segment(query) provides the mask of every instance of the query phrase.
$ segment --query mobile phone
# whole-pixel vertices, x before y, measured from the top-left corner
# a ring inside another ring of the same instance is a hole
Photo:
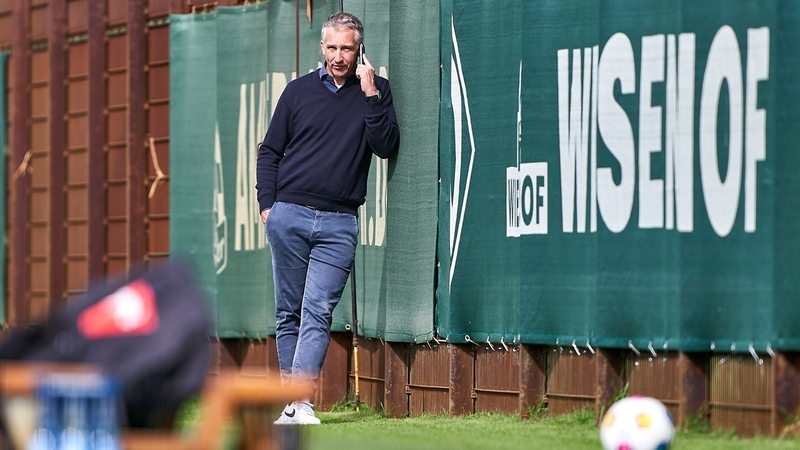
[[[363,43],[363,42],[359,44],[359,62],[360,64],[364,64],[364,59],[365,47]]]

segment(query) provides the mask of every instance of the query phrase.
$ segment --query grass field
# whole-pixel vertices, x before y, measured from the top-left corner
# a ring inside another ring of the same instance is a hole
[[[340,405],[330,412],[320,412],[321,426],[306,427],[302,430],[301,441],[307,450],[372,450],[376,449],[385,450],[488,450],[551,449],[566,450],[601,449],[599,430],[595,424],[593,411],[580,411],[566,416],[542,417],[521,421],[517,416],[497,414],[479,414],[456,417],[430,415],[398,419],[392,419],[364,408],[357,414],[350,405]],[[743,439],[736,437],[734,433],[713,432],[698,430],[677,433],[672,449],[676,450],[687,449],[731,449],[756,450],[800,449],[800,439],[794,438],[782,440],[764,437]]]
[[[323,423],[319,426],[300,427],[299,439],[304,449],[309,450],[498,450],[540,449],[567,450],[601,449],[599,433],[592,411],[579,411],[568,415],[549,417],[545,415],[523,421],[516,416],[501,414],[478,414],[454,417],[443,415],[427,415],[416,417],[393,419],[363,407],[358,414],[350,403],[334,406],[333,411],[317,413]],[[758,450],[777,450],[800,449],[800,438],[778,439],[765,437],[739,438],[732,432],[711,432],[703,430],[676,433],[672,450],[721,450],[725,449]],[[191,414],[187,420],[192,423]],[[192,424],[184,422],[184,427]]]

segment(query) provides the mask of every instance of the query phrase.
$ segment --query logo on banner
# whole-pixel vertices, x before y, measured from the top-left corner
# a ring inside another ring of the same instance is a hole
[[[547,199],[547,162],[538,162],[536,163],[522,163],[518,166],[508,167],[506,171],[507,188],[506,193],[507,208],[506,237],[517,237],[530,234],[547,234],[548,230]]]
[[[212,214],[213,226],[213,259],[216,272],[218,275],[224,271],[227,264],[227,255],[228,251],[227,240],[227,219],[225,208],[223,173],[219,128],[217,123],[215,131],[214,162],[214,167],[213,180],[214,184]]]
[[[517,165],[506,168],[506,237],[517,237],[530,234],[547,234],[548,230],[547,197],[547,162],[521,163],[522,111],[521,103],[522,81],[522,61],[520,61],[519,73],[516,152],[517,156]]]

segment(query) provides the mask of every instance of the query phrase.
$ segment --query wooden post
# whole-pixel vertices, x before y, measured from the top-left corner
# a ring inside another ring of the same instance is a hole
[[[773,357],[773,369],[774,383],[772,413],[771,423],[773,437],[781,434],[789,423],[791,418],[796,417],[800,404],[800,357],[797,353],[791,354],[776,351]],[[800,435],[800,427],[795,426],[792,431],[794,435]]]
[[[624,357],[620,350],[598,349],[595,356],[596,389],[595,412],[596,420],[599,422],[607,409],[624,384]]]
[[[49,251],[47,255],[47,263],[49,275],[48,297],[46,301],[49,310],[58,305],[66,298],[65,273],[65,244],[64,240],[66,219],[66,194],[65,175],[66,127],[65,119],[66,109],[66,50],[65,46],[66,30],[66,2],[62,0],[50,1],[48,30],[50,75],[49,85],[50,108],[49,115],[49,193],[48,217],[49,225],[48,233]]]
[[[106,148],[107,118],[105,110],[107,101],[106,88],[106,30],[107,4],[105,0],[89,0],[87,4],[89,21],[88,26],[89,66],[88,81],[88,151],[87,220],[87,233],[90,238],[87,243],[87,275],[90,280],[98,280],[104,278],[107,272],[105,261],[107,233],[106,228]]]
[[[12,93],[10,101],[13,105],[9,141],[8,173],[13,174],[8,182],[9,207],[8,216],[8,272],[7,277],[9,285],[8,318],[9,325],[24,325],[30,322],[29,296],[30,280],[30,236],[28,228],[31,213],[30,208],[30,174],[15,171],[25,168],[30,142],[29,132],[30,110],[29,90],[30,72],[28,33],[29,27],[29,2],[25,0],[14,0],[12,6],[13,27],[12,48],[9,71]]]
[[[279,363],[278,359],[276,338],[275,335],[270,335],[266,338],[264,346],[265,345],[268,353],[267,360],[267,372],[279,373]]]
[[[529,419],[531,408],[537,406],[543,397],[545,391],[546,369],[546,363],[547,359],[546,352],[541,346],[525,345],[519,347],[520,356],[519,393],[519,412],[521,419]]]
[[[318,410],[327,410],[334,404],[339,401],[346,399],[349,375],[348,369],[350,362],[349,351],[351,343],[350,333],[331,333],[331,340],[326,355],[317,385],[316,393],[314,403]]]
[[[685,430],[691,417],[699,417],[703,420],[707,420],[709,396],[709,378],[708,355],[704,353],[691,353],[679,352],[679,411],[677,421],[677,426]]]
[[[450,363],[449,409],[449,414],[453,416],[474,413],[474,408],[473,390],[474,386],[474,353],[472,347],[465,345],[458,345],[452,344],[448,346]]]
[[[406,391],[409,380],[408,344],[386,342],[384,356],[385,369],[384,396],[384,408],[387,416],[397,418],[406,416],[409,412],[409,398]]]
[[[128,0],[128,24],[127,28],[128,40],[128,65],[127,146],[127,170],[126,174],[127,192],[127,226],[126,265],[128,269],[145,260],[147,255],[147,190],[145,180],[147,169],[147,149],[146,145],[147,123],[147,102],[146,98],[147,76],[146,72],[147,56],[147,42],[145,12],[147,2],[143,0]]]

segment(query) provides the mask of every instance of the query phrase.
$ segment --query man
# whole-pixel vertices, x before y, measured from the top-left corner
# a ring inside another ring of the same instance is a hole
[[[322,27],[320,46],[326,61],[323,67],[288,84],[279,100],[257,157],[257,185],[259,206],[272,255],[276,311],[276,340],[282,381],[300,380],[316,384],[329,343],[333,309],[340,299],[354,259],[358,231],[356,215],[358,207],[365,202],[366,184],[372,154],[385,159],[396,153],[399,146],[399,131],[388,81],[376,75],[368,57],[358,62],[364,29],[359,19],[349,13],[335,13],[326,19]],[[275,424],[319,424],[311,403],[307,400],[288,404]]]

